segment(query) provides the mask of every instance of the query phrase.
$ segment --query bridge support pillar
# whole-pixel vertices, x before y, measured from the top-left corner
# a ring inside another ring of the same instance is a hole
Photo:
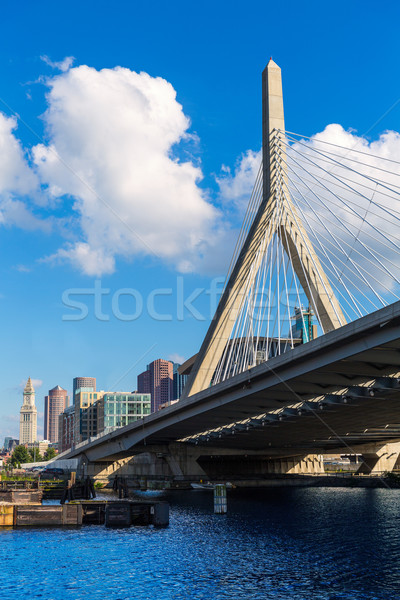
[[[399,458],[400,452],[400,442],[396,442],[392,443],[388,443],[381,446],[375,444],[368,450],[362,452],[362,457],[363,459],[359,468],[357,471],[358,474],[366,474],[377,475],[384,472],[391,472]]]
[[[106,480],[117,475],[124,475],[132,459],[131,456],[127,458],[122,458],[115,461],[101,462],[90,462],[86,460],[80,460],[80,464],[78,470],[79,476],[86,477],[88,476],[97,480]]]
[[[171,443],[168,447],[168,451],[165,455],[165,459],[175,479],[206,479],[207,475],[200,465],[197,460],[202,453],[202,451],[192,446],[176,443],[178,444]]]
[[[279,458],[271,461],[271,469],[269,472],[280,474],[320,474],[325,472],[324,470],[323,455],[315,454],[308,454],[310,455]]]

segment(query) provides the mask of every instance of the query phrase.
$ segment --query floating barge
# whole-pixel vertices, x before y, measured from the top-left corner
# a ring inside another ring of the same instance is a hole
[[[133,525],[152,525],[156,527],[166,527],[169,523],[169,503],[160,501],[122,500],[84,500],[82,501],[75,501],[62,505],[22,504],[0,504],[0,527],[38,527],[96,525],[104,525],[108,527],[129,527]]]

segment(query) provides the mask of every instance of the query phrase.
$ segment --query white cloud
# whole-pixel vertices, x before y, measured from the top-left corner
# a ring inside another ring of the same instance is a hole
[[[24,196],[31,193],[36,190],[38,183],[37,178],[31,170],[25,158],[23,148],[12,132],[17,128],[17,120],[13,117],[7,117],[0,112],[0,195],[5,196],[8,194],[16,194]]]
[[[32,378],[31,379],[32,384],[35,389],[35,391],[43,385],[43,380]],[[27,383],[27,379],[22,381],[21,381],[18,387],[19,390],[24,390],[25,387]]]
[[[0,224],[7,226],[15,226],[27,230],[34,230],[38,229],[47,232],[51,230],[51,220],[44,220],[35,216],[23,201],[10,198],[0,200]]]
[[[169,360],[175,363],[181,364],[185,362],[185,358],[181,355],[177,353],[173,353],[168,356],[168,360]]]
[[[92,248],[88,243],[82,242],[77,242],[74,244],[68,243],[65,248],[60,248],[56,253],[45,258],[42,262],[55,263],[60,263],[66,261],[70,262],[83,270],[86,274],[91,275],[112,274],[115,269],[115,260],[112,254],[107,255],[106,250],[100,247],[96,248]]]
[[[39,180],[28,164],[23,148],[15,136],[14,131],[18,125],[15,117],[7,117],[0,112],[0,225],[9,226],[16,226],[29,230],[40,229],[47,232],[50,228],[50,222],[46,222],[34,215],[26,201],[27,197],[37,202],[39,196]]]
[[[230,168],[224,165],[220,176],[216,178],[220,191],[221,198],[225,202],[233,201],[234,206],[239,211],[241,215],[246,211],[250,196],[256,181],[262,158],[261,151],[256,152],[251,150],[248,150],[237,159],[233,173]]]
[[[69,70],[73,63],[75,59],[74,57],[70,56],[66,57],[61,61],[52,61],[47,55],[44,55],[40,56],[41,60],[47,64],[49,66],[54,69],[57,69],[63,72],[65,72]]]
[[[15,266],[15,268],[16,270],[22,273],[29,273],[33,270],[31,268],[26,265],[22,264],[19,264]]]
[[[72,67],[72,56],[57,63],[44,56],[45,63],[63,72],[48,80],[48,109],[43,117],[48,141],[33,148],[33,169],[29,164],[26,153],[15,136],[16,120],[0,114],[0,224],[49,231],[57,226],[66,243],[45,260],[49,262],[69,262],[90,276],[113,273],[119,258],[131,259],[140,256],[157,257],[182,272],[220,273],[225,271],[236,241],[238,227],[246,210],[261,161],[261,151],[248,150],[241,155],[232,169],[224,166],[217,178],[219,211],[212,203],[208,193],[201,188],[202,172],[195,158],[185,152],[181,145],[195,134],[189,133],[190,121],[177,101],[175,89],[166,80],[120,67],[98,71],[88,66]],[[376,176],[376,167],[388,166],[380,158],[400,156],[400,134],[388,131],[372,143],[334,123],[300,147],[303,154],[311,153],[325,140],[347,148],[356,148],[365,152],[361,159]],[[50,216],[46,219],[38,218],[36,208],[48,208],[66,201],[68,217],[63,219]],[[360,220],[344,207],[336,213],[356,231]],[[374,222],[385,233],[392,235],[394,224],[380,218],[381,211]],[[373,198],[389,209],[393,202],[384,197],[381,187]],[[338,159],[350,165],[345,149]],[[345,174],[342,167],[335,167],[334,172],[341,177]],[[381,172],[382,178],[394,183],[388,174]],[[350,198],[348,190],[341,195]]]
[[[44,116],[50,142],[49,146],[39,145],[34,148],[34,159],[41,178],[55,197],[69,195],[75,198],[74,210],[79,214],[82,239],[75,244],[64,247],[57,253],[56,258],[70,261],[90,276],[113,272],[115,258],[119,256],[130,258],[137,255],[157,256],[183,272],[195,269],[201,255],[205,253],[219,214],[198,185],[202,178],[202,171],[190,161],[178,161],[173,148],[188,136],[189,121],[176,99],[176,91],[166,80],[123,68],[97,70],[81,65],[49,81],[50,90],[47,97],[49,106]]]

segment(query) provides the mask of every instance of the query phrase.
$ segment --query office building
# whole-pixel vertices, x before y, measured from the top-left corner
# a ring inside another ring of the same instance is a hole
[[[150,373],[149,366],[147,366],[147,370],[138,375],[137,380],[137,384],[138,390],[142,393],[150,393],[151,395],[151,377]]]
[[[37,410],[35,404],[35,391],[31,381],[31,378],[29,377],[23,393],[23,404],[20,410],[20,427],[19,444],[28,444],[36,441],[37,435]]]
[[[75,400],[75,392],[79,389],[87,391],[96,392],[96,378],[90,377],[75,377],[73,380],[73,389],[72,404]]]
[[[66,390],[57,385],[57,386],[49,390],[48,396],[45,396],[44,411],[44,439],[54,443],[59,442],[59,416],[68,406],[69,402],[69,398]]]
[[[188,375],[181,375],[178,370],[181,365],[174,362],[173,369],[173,391],[172,400],[179,400],[183,392],[183,389],[187,381]]]
[[[101,399],[97,403],[97,432],[101,433],[108,430],[126,426],[149,414],[151,410],[151,398],[150,394],[131,393],[123,392],[105,392]]]
[[[75,440],[74,436],[75,434],[75,406],[73,405],[66,408],[63,413],[59,414],[59,438],[58,447],[59,453],[63,452],[69,449],[74,446]]]
[[[161,405],[171,402],[173,394],[173,362],[161,359],[157,359],[148,365],[146,371],[139,375],[137,381],[138,393],[150,393],[151,397],[151,412],[154,412],[158,411]]]
[[[150,394],[146,394],[123,392],[106,392],[102,391],[92,392],[82,391],[78,389],[75,395],[75,404],[65,410],[59,417],[59,452],[63,452],[71,447],[103,432],[127,425],[149,414],[151,410],[151,399]]]
[[[79,443],[88,439],[89,437],[97,435],[97,405],[93,407],[94,403],[101,398],[105,391],[94,391],[93,387],[85,386],[84,387],[76,389],[74,398],[75,416],[75,421],[74,444]]]
[[[10,452],[12,453],[15,448],[19,443],[19,440],[11,437],[5,437],[5,439],[3,449],[6,452]]]
[[[302,343],[306,343],[311,340],[316,338],[318,334],[317,329],[317,325],[313,321],[314,314],[310,307],[307,309],[303,307],[295,307],[295,312],[293,317],[294,323],[292,326],[292,336],[295,338],[300,338]]]

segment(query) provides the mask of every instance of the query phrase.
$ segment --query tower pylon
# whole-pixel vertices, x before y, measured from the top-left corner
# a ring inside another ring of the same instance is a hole
[[[262,142],[263,164],[263,198],[219,303],[215,314],[193,366],[192,371],[184,390],[183,398],[201,391],[208,387],[230,337],[246,291],[254,282],[265,252],[274,234],[277,233],[286,252],[292,262],[293,268],[308,299],[310,305],[318,317],[324,332],[335,329],[345,324],[346,320],[305,229],[302,224],[290,196],[286,175],[282,166],[285,162],[286,154],[284,140],[285,130],[281,70],[271,58],[262,75],[262,118],[263,138]],[[277,202],[280,202],[278,219],[276,214]]]

